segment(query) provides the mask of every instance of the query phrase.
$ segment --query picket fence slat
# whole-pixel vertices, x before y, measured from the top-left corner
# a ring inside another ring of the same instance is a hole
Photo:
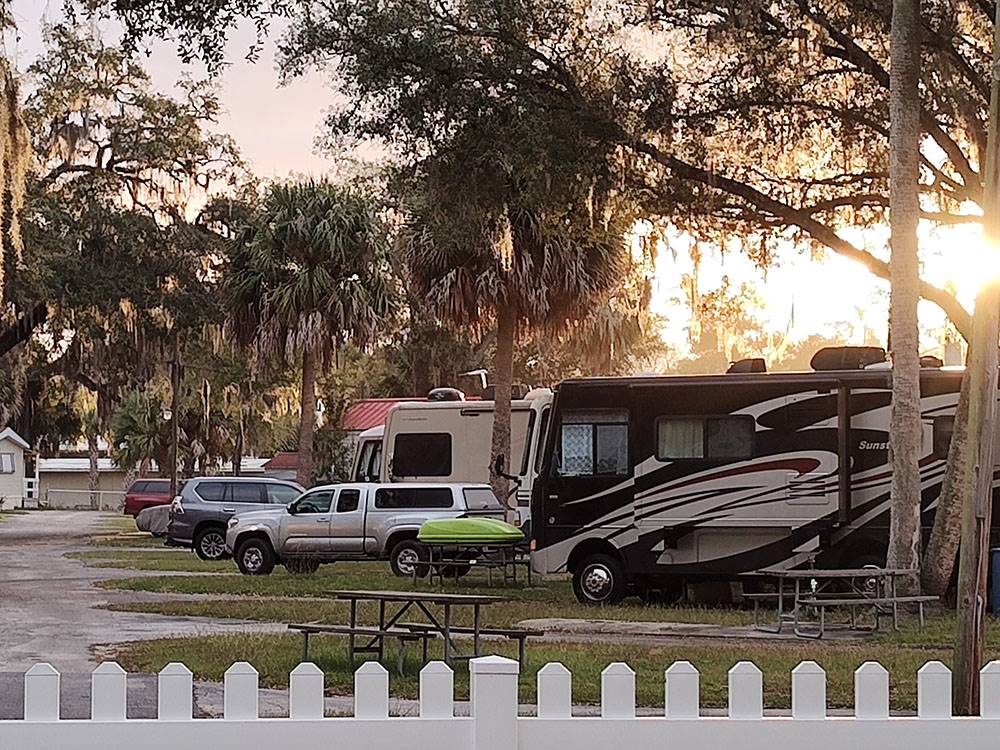
[[[569,670],[563,665],[559,663],[549,663],[537,672],[537,713],[540,718],[569,718],[572,713],[572,676]]]
[[[158,719],[163,720],[191,720],[193,715],[193,674],[183,663],[174,662],[165,666],[158,676]]]
[[[92,719],[59,720],[60,673],[49,664],[37,664],[24,674],[24,720],[0,720],[0,747],[22,750],[105,750],[109,747],[141,746],[146,750],[162,750],[206,744],[225,750],[243,747],[248,734],[265,743],[307,748],[336,747],[340,750],[393,750],[401,746],[422,750],[541,750],[557,746],[574,746],[586,750],[614,745],[667,746],[681,750],[732,745],[748,750],[771,750],[774,746],[807,744],[815,750],[840,750],[846,745],[900,747],[916,750],[937,750],[944,745],[969,750],[995,750],[995,739],[1000,733],[1000,660],[986,665],[980,673],[981,717],[952,717],[951,672],[941,662],[928,662],[917,672],[918,716],[889,718],[890,674],[878,662],[866,662],[854,672],[855,715],[827,721],[827,675],[817,662],[804,661],[791,672],[793,720],[763,715],[763,675],[752,662],[740,662],[729,670],[729,719],[700,718],[700,675],[693,663],[677,661],[664,671],[664,717],[636,719],[636,674],[625,663],[611,663],[601,674],[601,720],[572,717],[572,673],[561,663],[548,664],[537,673],[537,717],[518,716],[519,663],[494,656],[470,660],[470,718],[454,716],[454,673],[444,662],[429,662],[420,673],[420,717],[389,717],[389,673],[377,662],[364,663],[355,673],[354,717],[324,719],[324,672],[312,662],[298,665],[289,676],[289,719],[259,719],[258,672],[247,662],[234,663],[225,674],[223,720],[193,720],[192,672],[182,663],[170,663],[158,675],[157,720],[126,719],[127,674],[116,662],[103,663],[92,672]],[[823,720],[822,729],[809,724]]]
[[[605,718],[631,718],[635,716],[635,672],[625,663],[617,662],[611,664],[602,671],[601,701],[601,715]]]
[[[258,686],[259,676],[257,670],[246,662],[236,662],[224,673],[224,718],[228,720],[243,721],[258,719]]]

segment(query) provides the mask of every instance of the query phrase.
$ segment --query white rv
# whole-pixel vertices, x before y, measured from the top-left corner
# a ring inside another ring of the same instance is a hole
[[[351,479],[360,482],[489,482],[494,401],[402,402],[390,409],[385,426],[368,429],[359,436]],[[552,395],[550,389],[534,389],[522,399],[512,401],[510,474],[518,476],[516,495],[522,518],[526,518],[531,489],[539,465]]]

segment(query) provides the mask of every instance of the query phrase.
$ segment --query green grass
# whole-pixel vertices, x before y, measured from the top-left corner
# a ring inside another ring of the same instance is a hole
[[[624,661],[637,671],[637,702],[643,706],[663,705],[663,670],[676,660],[689,660],[700,670],[702,706],[723,708],[727,701],[727,672],[737,661],[752,660],[764,671],[765,705],[771,708],[787,708],[790,704],[790,671],[802,660],[816,660],[828,672],[828,703],[837,709],[853,706],[853,671],[865,661],[878,660],[891,674],[891,700],[894,710],[913,710],[916,705],[916,671],[930,659],[949,660],[950,652],[880,646],[803,642],[766,643],[729,641],[716,644],[669,643],[662,645],[626,645],[611,643],[528,643],[528,660],[520,679],[520,700],[534,701],[536,671],[551,660],[561,662],[572,671],[574,700],[579,703],[600,703],[600,671],[611,662]],[[221,680],[226,669],[236,660],[247,660],[258,669],[262,686],[280,688],[288,686],[288,674],[298,663],[302,648],[300,636],[279,634],[265,635],[250,633],[137,642],[116,647],[114,657],[129,671],[156,672],[171,661],[182,660],[199,679]],[[349,694],[354,682],[347,660],[345,639],[328,636],[312,639],[310,657],[325,671],[328,693]],[[395,644],[390,644],[386,662],[393,696],[413,698],[417,695],[417,660],[409,659],[406,678],[395,673]],[[468,697],[467,667],[460,663],[456,667],[457,696]],[[514,648],[508,643],[490,642],[486,651],[514,657]],[[411,646],[410,653],[416,656],[419,648]]]
[[[94,533],[89,539],[88,546],[119,548],[163,548],[164,540],[146,532],[141,532],[137,530],[134,519],[130,516],[103,516]]]

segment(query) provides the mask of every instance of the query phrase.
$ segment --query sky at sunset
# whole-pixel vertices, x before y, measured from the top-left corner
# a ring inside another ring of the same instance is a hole
[[[275,66],[273,41],[268,43],[257,63],[248,63],[243,57],[254,36],[249,25],[233,33],[228,52],[232,63],[220,77],[219,88],[224,111],[217,130],[231,134],[258,175],[276,178],[328,172],[336,168],[337,157],[318,152],[314,142],[322,127],[324,113],[337,96],[321,74],[314,73],[281,86]],[[761,316],[776,331],[789,331],[795,340],[813,334],[854,336],[858,345],[866,327],[879,333],[882,342],[887,325],[888,287],[852,262],[828,253],[819,261],[811,259],[808,250],[788,246],[779,252],[775,265],[764,275],[747,261],[736,242],[724,251],[704,247],[699,286],[704,293],[715,288],[725,274],[735,283],[752,282],[767,305]],[[675,235],[660,249],[654,288],[653,310],[666,318],[664,337],[681,354],[685,353],[686,308],[680,306],[680,276],[691,271],[687,238]],[[926,234],[923,239],[924,271],[928,279],[940,285],[954,284],[969,305],[977,283],[978,269],[954,259],[974,246],[975,237],[968,232],[943,238]],[[9,40],[6,48],[20,69],[26,68],[42,49],[42,25],[59,19],[62,0],[14,0],[19,37],[13,49]],[[154,44],[146,64],[157,89],[170,91],[180,75],[202,77],[205,71],[197,65],[185,66],[179,61],[171,44]],[[926,350],[940,340],[944,317],[935,306],[922,302],[920,311]],[[886,233],[873,232],[849,239],[885,256]],[[101,32],[112,39],[116,30],[110,26]],[[944,262],[946,248],[952,252],[949,263]]]

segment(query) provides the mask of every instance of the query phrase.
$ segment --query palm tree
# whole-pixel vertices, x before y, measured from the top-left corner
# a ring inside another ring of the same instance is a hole
[[[601,188],[594,190],[595,180],[543,180],[544,186],[525,180],[511,168],[505,156],[480,143],[424,162],[406,203],[407,217],[399,236],[411,283],[440,319],[461,330],[481,333],[492,326],[496,334],[494,369],[495,405],[492,440],[491,477],[495,493],[506,504],[509,487],[503,474],[510,471],[510,410],[514,345],[519,335],[538,330],[556,331],[587,319],[622,282],[629,269],[630,251],[626,238],[627,223]]]
[[[168,468],[168,448],[169,442],[168,425],[163,416],[163,405],[159,397],[136,389],[129,394],[114,413],[111,422],[110,452],[116,466],[130,472],[137,469],[139,478],[145,476],[154,460],[162,471]]]
[[[273,185],[257,212],[232,240],[225,283],[231,328],[238,342],[251,351],[259,365],[276,356],[301,365],[300,414],[297,480],[308,487],[313,477],[313,440],[315,425],[317,371],[342,342],[365,345],[382,329],[395,310],[395,296],[388,270],[386,231],[373,200],[361,192],[321,181]]]

